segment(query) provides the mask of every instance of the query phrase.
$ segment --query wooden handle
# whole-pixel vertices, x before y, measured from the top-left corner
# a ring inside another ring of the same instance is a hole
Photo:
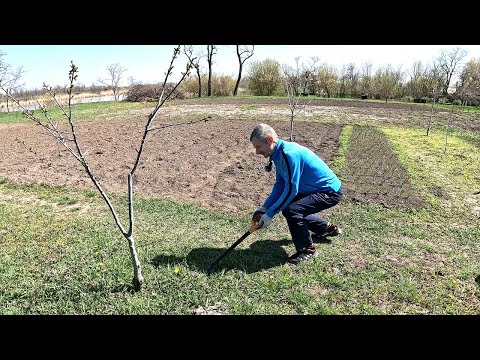
[[[254,218],[251,223],[251,225],[249,229],[247,230],[251,233],[252,233],[259,229],[261,227],[255,223],[257,222]]]

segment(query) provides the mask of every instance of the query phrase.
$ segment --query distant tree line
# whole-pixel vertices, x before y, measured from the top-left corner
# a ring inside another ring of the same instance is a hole
[[[298,90],[302,95],[313,95],[330,98],[350,98],[363,99],[398,100],[402,99],[408,101],[423,102],[454,101],[476,105],[480,105],[480,58],[468,61],[462,68],[458,65],[465,55],[459,48],[449,52],[444,52],[430,65],[424,65],[420,62],[415,62],[411,71],[404,71],[400,68],[395,69],[390,65],[381,66],[373,73],[371,64],[367,63],[358,68],[354,63],[344,66],[339,70],[325,63],[313,67],[302,64],[300,73],[296,74]],[[268,59],[263,61],[253,61],[250,66],[248,75],[245,81],[250,94],[258,96],[286,95],[285,78],[289,73],[276,60]],[[453,75],[458,75],[458,81],[452,84]]]
[[[348,64],[339,69],[326,63],[318,64],[318,57],[312,57],[309,64],[299,63],[298,57],[296,69],[272,59],[260,61],[251,60],[245,77],[238,76],[236,81],[232,76],[199,74],[190,76],[182,84],[180,89],[187,96],[209,96],[208,82],[211,82],[211,96],[230,96],[238,94],[260,96],[286,96],[288,92],[287,85],[295,84],[294,94],[311,95],[330,98],[375,99],[386,101],[393,100],[401,100],[415,102],[454,102],[467,105],[480,105],[480,58],[470,60],[463,65],[467,52],[459,47],[448,51],[443,49],[430,65],[418,61],[413,63],[412,69],[405,71],[400,67],[394,68],[390,65],[384,65],[373,71],[372,63],[364,63],[359,67],[354,63]],[[451,83],[457,74],[458,81]]]
[[[459,48],[444,50],[430,63],[414,62],[412,68],[406,71],[402,67],[394,68],[390,65],[383,65],[374,70],[371,63],[358,64],[350,63],[339,68],[325,63],[318,63],[318,57],[312,57],[312,61],[305,65],[296,58],[298,66],[294,69],[273,59],[245,61],[254,56],[254,46],[236,45],[239,68],[236,76],[215,73],[215,56],[219,50],[217,46],[209,45],[205,48],[198,46],[188,48],[192,54],[197,50],[193,64],[194,70],[182,83],[177,90],[176,98],[190,97],[252,95],[257,96],[287,96],[290,88],[294,95],[312,95],[330,98],[375,99],[386,101],[399,100],[414,102],[454,102],[467,105],[480,105],[480,58],[463,62],[467,54],[466,50]],[[90,92],[96,94],[106,90],[113,90],[116,96],[120,88],[119,84],[125,69],[119,63],[108,66],[109,77],[100,81],[101,85],[75,86],[74,93]],[[160,84],[142,84],[129,76],[129,85],[125,87],[129,92],[125,99],[131,101],[142,101],[156,96]],[[19,98],[33,97],[44,94],[44,90],[23,90],[19,84],[19,69],[14,78],[12,69],[4,66],[4,76],[9,71],[12,92]],[[57,86],[54,91],[65,92],[65,88]],[[207,63],[202,67],[202,61]]]

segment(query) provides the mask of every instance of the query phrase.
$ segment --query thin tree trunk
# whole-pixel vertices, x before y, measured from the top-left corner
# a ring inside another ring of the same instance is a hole
[[[446,153],[447,149],[448,135],[450,119],[450,117],[447,121],[446,129],[445,134],[445,140],[444,153]]]
[[[291,112],[290,130],[290,141],[293,141],[293,131],[294,115],[294,109],[292,109]]]
[[[242,68],[242,63],[240,60],[240,64],[239,71],[235,87],[233,94],[233,96],[236,96],[238,92],[239,84],[241,80]]]
[[[134,224],[133,203],[133,178],[135,171],[139,165],[141,156],[144,149],[147,136],[149,132],[156,130],[156,128],[151,127],[160,109],[189,73],[192,63],[191,57],[186,69],[181,78],[170,92],[165,95],[165,86],[173,68],[173,63],[180,51],[180,44],[174,51],[170,65],[165,77],[161,93],[154,111],[150,114],[145,127],[143,136],[137,154],[136,160],[128,176],[128,198],[129,220],[129,228],[127,232],[122,225],[120,219],[107,195],[95,177],[88,164],[80,147],[73,122],[72,117],[72,93],[73,83],[77,76],[78,69],[72,62],[69,74],[70,86],[67,91],[68,95],[68,108],[66,111],[64,107],[57,99],[51,88],[44,85],[47,91],[63,114],[67,119],[70,127],[70,131],[66,133],[59,130],[58,125],[49,115],[47,109],[41,105],[42,112],[46,119],[46,122],[42,122],[36,117],[32,111],[28,111],[11,95],[0,84],[0,89],[4,91],[8,97],[24,111],[24,116],[31,120],[44,129],[67,149],[81,164],[105,201],[112,215],[117,226],[122,234],[128,241],[131,258],[134,269],[134,274],[133,285],[136,291],[140,290],[144,280],[141,270],[141,264],[135,246],[133,235]],[[74,145],[69,145],[71,140]],[[116,93],[114,87],[114,97]]]
[[[202,91],[201,76],[200,72],[199,67],[196,67],[197,74],[198,78],[198,85],[199,83],[198,90],[198,97],[200,98],[202,95]]]
[[[449,119],[448,117],[447,122],[445,134],[445,143],[444,152],[445,154],[447,150],[448,134],[450,121],[450,117]],[[451,111],[453,115],[453,111],[454,105],[452,101],[452,106]]]
[[[432,122],[433,110],[435,102],[435,96],[433,96],[432,99],[432,104],[430,117],[427,129],[427,135],[426,133],[427,137],[429,134]]]

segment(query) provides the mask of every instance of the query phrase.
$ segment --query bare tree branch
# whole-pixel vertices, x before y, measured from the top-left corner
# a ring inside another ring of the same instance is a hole
[[[312,58],[313,62],[310,66],[305,66],[302,62],[302,66],[299,65],[300,58],[296,56],[295,60],[296,64],[295,68],[285,64],[282,67],[285,83],[285,88],[287,95],[289,104],[290,116],[290,141],[293,141],[293,129],[294,117],[303,110],[305,110],[306,106],[310,104],[311,99],[303,103],[300,102],[300,97],[306,89],[311,78],[316,72],[315,63],[319,60],[316,58]]]

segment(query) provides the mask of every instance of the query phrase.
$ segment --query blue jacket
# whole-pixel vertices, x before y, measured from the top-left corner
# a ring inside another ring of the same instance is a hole
[[[290,142],[278,139],[276,146],[269,159],[275,164],[276,174],[276,181],[270,194],[262,206],[267,209],[266,215],[273,218],[273,216],[287,207],[295,196],[299,193],[307,195],[312,193],[319,192],[338,191],[342,185],[339,179],[323,160],[318,157],[314,152],[307,148],[294,142]]]

